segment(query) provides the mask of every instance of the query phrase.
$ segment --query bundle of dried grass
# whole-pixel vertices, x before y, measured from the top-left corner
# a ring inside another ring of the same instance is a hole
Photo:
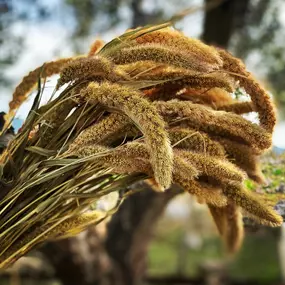
[[[243,185],[244,180],[248,177],[258,183],[263,181],[258,165],[258,156],[271,146],[272,129],[275,123],[275,113],[270,97],[245,69],[241,62],[225,51],[210,47],[197,40],[189,39],[181,33],[170,28],[166,24],[131,30],[103,46],[95,42],[88,55],[47,64],[31,72],[16,89],[10,107],[13,114],[32,86],[38,81],[38,93],[28,117],[21,131],[1,156],[0,229],[0,267],[7,267],[37,244],[49,239],[64,237],[76,233],[92,223],[96,223],[113,213],[114,209],[103,213],[91,207],[102,197],[113,191],[119,192],[124,199],[124,194],[121,190],[141,179],[154,179],[154,189],[163,191],[175,183],[207,205],[230,251],[236,251],[241,244],[243,233],[241,209],[249,213],[261,223],[272,226],[279,226],[283,219],[264,203],[246,191]],[[59,95],[40,108],[41,88],[40,79],[55,73],[61,73],[55,92]],[[237,87],[244,87],[252,99],[249,103],[241,103],[230,95]],[[258,112],[260,124],[251,123],[240,115],[253,111]]]

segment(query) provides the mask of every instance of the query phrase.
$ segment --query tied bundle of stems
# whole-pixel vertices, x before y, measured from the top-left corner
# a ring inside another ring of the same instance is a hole
[[[207,205],[221,235],[225,241],[229,251],[234,252],[239,248],[243,238],[242,211],[264,225],[281,226],[282,218],[263,202],[247,191],[243,185],[246,178],[261,184],[264,180],[258,162],[259,156],[271,146],[272,131],[276,121],[274,109],[270,97],[245,68],[242,62],[227,52],[187,37],[165,24],[129,30],[121,36],[104,45],[101,41],[95,41],[88,54],[47,63],[28,74],[15,90],[10,106],[9,118],[26,99],[32,89],[38,85],[38,92],[30,112],[21,130],[1,156],[0,227],[0,267],[6,268],[36,245],[47,240],[68,237],[81,231],[91,224],[96,224],[115,212],[116,208],[104,212],[96,209],[96,202],[111,192],[118,192],[121,198],[116,205],[130,193],[125,190],[135,182],[145,180],[156,191],[166,191],[173,184],[177,184],[185,191],[197,197],[198,201]],[[40,81],[54,74],[60,74],[53,96],[47,104],[39,106],[44,87]],[[234,91],[242,86],[252,100],[246,102],[240,101],[233,96]],[[259,117],[259,124],[246,120],[242,114],[256,112]]]

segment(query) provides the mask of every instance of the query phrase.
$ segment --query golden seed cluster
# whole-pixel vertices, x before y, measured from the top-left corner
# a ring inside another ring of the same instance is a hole
[[[177,184],[200,201],[207,204],[219,231],[230,251],[236,251],[240,246],[243,235],[241,208],[246,211],[259,222],[273,226],[279,226],[283,219],[263,202],[247,192],[242,182],[248,178],[260,183],[264,180],[258,162],[259,155],[271,147],[272,133],[276,120],[274,107],[270,97],[245,68],[242,62],[227,52],[204,44],[198,40],[190,39],[178,31],[163,27],[143,28],[132,30],[102,47],[102,42],[95,42],[91,47],[88,56],[46,64],[42,78],[60,72],[60,76],[57,87],[69,84],[65,91],[70,97],[68,102],[72,102],[66,110],[66,114],[73,108],[99,108],[103,110],[101,120],[91,121],[84,125],[69,144],[65,156],[83,158],[98,158],[99,153],[102,166],[111,170],[115,173],[131,174],[136,173],[144,173],[148,183],[158,190],[164,191],[173,184]],[[39,77],[40,69],[36,69],[28,75],[16,89],[10,106],[13,110],[26,96]],[[60,131],[60,114],[66,115],[59,106],[47,119],[47,124]],[[231,94],[238,87],[244,88],[252,100],[244,103],[233,98]],[[241,115],[257,111],[260,123],[256,124],[246,119]],[[75,220],[77,228],[79,219]]]

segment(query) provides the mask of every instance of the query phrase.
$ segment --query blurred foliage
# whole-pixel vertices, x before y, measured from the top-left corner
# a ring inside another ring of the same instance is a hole
[[[177,275],[195,277],[199,274],[199,267],[205,262],[211,260],[220,260],[224,257],[222,245],[218,237],[216,237],[214,233],[213,236],[204,239],[202,248],[197,249],[192,249],[185,246],[183,259],[184,263],[183,268],[180,267],[181,252],[180,247],[181,249],[182,240],[186,234],[184,230],[181,228],[172,229],[168,227],[167,234],[163,233],[163,238],[161,233],[158,233],[158,237],[151,244],[149,252],[149,266],[148,273],[150,276]]]
[[[1,51],[0,58],[0,67],[2,70],[14,64],[25,49],[25,44],[24,37],[14,33],[11,29],[13,28],[13,24],[21,22],[54,21],[60,21],[64,18],[71,19],[72,24],[67,27],[70,29],[70,42],[75,52],[78,53],[82,52],[81,47],[82,40],[89,36],[95,29],[98,32],[106,32],[122,22],[126,22],[126,18],[122,10],[129,12],[131,18],[129,24],[131,26],[142,25],[161,21],[166,13],[164,5],[158,1],[151,3],[151,8],[146,5],[144,0],[58,0],[57,7],[60,13],[53,10],[52,4],[48,5],[46,1],[34,0],[20,0],[17,5],[11,0],[2,0],[0,7],[0,47]],[[280,7],[283,1],[281,0],[270,1],[264,0],[251,0],[249,8],[244,19],[245,25],[232,36],[231,47],[235,54],[244,59],[249,59],[257,54],[261,62],[257,64],[256,69],[263,70],[263,77],[267,78],[280,109],[281,117],[285,107],[285,82],[283,79],[285,75],[285,57],[283,41],[284,43],[285,33],[280,20],[282,16]],[[0,75],[0,84],[6,86],[11,84],[6,77],[4,71]],[[182,1],[183,5],[179,2],[180,7],[187,7],[191,6],[191,1]]]
[[[247,189],[254,191],[258,195],[262,195],[270,206],[275,206],[278,201],[284,200],[285,192],[285,153],[280,154],[276,154],[271,152],[266,155],[262,158],[262,171],[266,179],[266,184],[262,186],[258,185],[258,186],[252,182],[248,180],[247,183]]]
[[[253,235],[248,234],[245,239],[241,252],[237,255],[234,261],[230,264],[229,269],[229,274],[233,280],[254,280],[258,284],[278,284],[281,280],[281,271],[279,262],[278,249],[278,245],[274,236],[274,232],[265,232]]]
[[[108,31],[118,24],[126,21],[126,17],[121,13],[122,9],[129,10],[131,19],[129,26],[136,26],[139,22],[141,26],[148,23],[160,22],[163,18],[163,10],[155,4],[153,5],[156,6],[153,11],[147,12],[142,8],[144,0],[59,0],[53,4],[49,5],[47,1],[33,0],[20,0],[17,4],[11,0],[3,0],[0,5],[0,11],[1,15],[0,20],[0,49],[6,49],[10,52],[6,54],[1,51],[0,64],[1,69],[6,64],[13,64],[21,54],[21,50],[24,50],[24,38],[10,32],[14,24],[22,22],[28,23],[32,23],[48,21],[61,21],[69,19],[72,24],[67,27],[70,31],[70,42],[73,47],[75,53],[82,53],[82,40],[92,34],[94,30],[98,33],[102,33]],[[0,83],[7,83],[0,79]]]
[[[118,12],[121,0],[88,0],[84,1],[78,0],[65,0],[66,4],[71,7],[75,17],[76,21],[76,27],[74,35],[79,37],[85,35],[89,35],[91,26],[95,18],[98,17],[98,14],[105,14],[109,16],[109,20],[107,26],[105,26],[106,31],[107,30],[118,23],[120,19]]]
[[[276,284],[281,278],[281,271],[279,261],[278,250],[274,231],[265,231],[261,230],[256,234],[247,233],[242,249],[234,258],[228,259],[218,235],[213,231],[211,236],[204,237],[200,237],[202,241],[202,247],[197,249],[185,246],[184,249],[184,256],[181,256],[181,240],[187,236],[187,230],[177,225],[177,221],[172,221],[168,218],[160,223],[158,232],[150,247],[148,258],[149,263],[148,276],[185,276],[193,278],[200,277],[202,268],[210,268],[211,265],[215,265],[219,268],[223,268],[224,274],[231,280],[241,281],[241,284],[253,280],[258,284]],[[183,268],[179,268],[181,257],[184,263]],[[191,216],[188,220],[191,224]],[[203,223],[203,218],[199,221]],[[164,224],[164,230],[161,229]]]
[[[9,28],[10,25],[13,20],[13,16],[11,12],[11,4],[9,0],[5,0],[0,3],[0,47],[1,51],[0,56],[0,69],[3,70],[14,63],[18,59],[21,49],[23,38],[21,37],[15,37],[9,34]],[[4,72],[0,72],[0,84],[10,85],[10,81],[6,77]]]
[[[270,1],[266,0],[251,0],[249,10],[246,16],[244,29],[239,30],[237,34],[233,36],[232,47],[234,54],[246,60],[257,56],[259,60],[255,67],[254,65],[255,70],[261,70],[264,78],[267,78],[269,85],[275,96],[277,105],[280,109],[281,118],[284,119],[285,101],[285,83],[284,79],[285,73],[285,61],[284,42],[285,36],[284,27],[281,23],[283,17],[281,6],[284,2],[281,0]]]

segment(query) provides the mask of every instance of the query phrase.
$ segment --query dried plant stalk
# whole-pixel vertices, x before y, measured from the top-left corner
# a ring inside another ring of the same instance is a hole
[[[58,88],[67,83],[77,80],[86,80],[96,76],[115,82],[121,80],[126,79],[127,75],[120,71],[118,67],[117,67],[110,61],[108,59],[98,55],[91,57],[84,57],[76,59],[66,64],[62,70],[57,84],[57,88]]]
[[[96,40],[92,43],[88,53],[88,56],[93,56],[100,51],[100,50],[104,45],[104,41],[103,41],[99,39]]]
[[[245,90],[250,96],[255,109],[258,113],[261,126],[265,128],[268,132],[272,133],[274,127],[276,123],[276,116],[273,104],[270,97],[267,93],[255,80],[250,73],[246,71],[245,65],[239,60],[233,57],[229,52],[220,49],[220,54],[223,60],[223,68],[226,70],[236,74],[235,76],[237,80],[239,80],[241,84]]]
[[[213,70],[212,66],[206,65],[202,65],[200,60],[193,57],[189,58],[189,55],[180,51],[176,49],[170,48],[157,44],[148,44],[146,45],[124,48],[111,56],[112,61],[117,64],[125,64],[133,62],[144,61],[144,60],[158,62],[156,63],[170,64],[174,66],[184,68],[195,71],[200,72],[209,72]]]
[[[195,103],[201,104],[208,105],[218,110],[220,106],[226,105],[230,105],[233,101],[233,99],[231,95],[226,91],[224,89],[218,88],[204,89],[206,88],[197,89],[189,88],[185,88],[179,95],[179,99],[189,100]]]
[[[258,183],[264,183],[264,177],[261,171],[259,163],[259,160],[256,152],[249,147],[245,145],[226,139],[218,139],[218,140],[224,147],[226,151],[233,163],[235,163],[235,164],[246,172],[249,178],[257,182]]]
[[[242,185],[234,183],[229,183],[223,187],[223,191],[226,196],[234,201],[235,204],[238,205],[250,213],[262,224],[268,225],[273,227],[280,226],[283,222],[283,218],[270,208],[266,206],[266,204],[249,193],[244,189]]]
[[[13,99],[9,104],[10,110],[14,110],[20,106],[22,102],[26,101],[27,95],[33,88],[34,88],[38,81],[40,77],[44,78],[52,76],[52,75],[60,73],[61,70],[66,63],[70,62],[73,58],[66,58],[50,62],[48,62],[32,71],[26,76],[23,79],[20,84],[16,87],[14,92],[13,95]]]
[[[213,66],[213,68],[217,68],[222,65],[222,61],[217,51],[212,47],[206,45],[200,41],[196,39],[189,38],[185,36],[180,32],[170,28],[166,28],[155,31],[151,33],[144,34],[136,38],[136,42],[141,45],[144,45],[152,43],[159,44],[172,48],[181,50],[186,53],[190,55],[194,55],[199,58],[199,61],[202,62],[207,63]]]
[[[228,104],[226,105],[222,105],[217,108],[219,110],[230,112],[232,112],[236,114],[244,114],[249,113],[254,111],[254,107],[252,103],[253,102],[237,102],[235,103]]]
[[[183,148],[194,151],[210,155],[210,156],[225,157],[225,151],[222,146],[218,143],[212,140],[207,134],[188,128],[189,129],[176,127],[170,129],[169,132],[171,142],[174,147]]]
[[[258,183],[262,183],[263,177],[258,164],[259,156],[271,146],[273,129],[276,119],[271,98],[246,70],[242,62],[226,52],[206,45],[197,40],[188,38],[179,32],[168,28],[169,22],[158,26],[142,27],[127,32],[104,45],[99,41],[95,41],[87,55],[51,62],[33,71],[23,79],[14,92],[8,117],[14,114],[19,105],[27,98],[27,94],[41,78],[60,73],[60,78],[52,98],[47,104],[39,108],[42,89],[41,85],[29,115],[20,132],[0,157],[0,239],[4,241],[0,246],[0,268],[6,267],[40,242],[53,238],[61,238],[78,233],[91,223],[98,221],[101,216],[90,212],[90,206],[106,195],[115,191],[126,197],[133,192],[124,193],[127,187],[140,180],[145,180],[157,191],[162,191],[174,184],[179,185],[182,189],[208,205],[218,229],[230,252],[236,252],[240,246],[243,235],[241,219],[241,210],[245,211],[260,223],[273,226],[281,226],[282,218],[263,201],[247,191],[244,186],[245,174]],[[239,87],[243,88],[251,97],[251,102],[242,102],[239,98],[233,99],[232,93]],[[253,111],[258,113],[260,124],[255,124],[241,116]],[[63,91],[58,89],[68,82]],[[111,215],[115,210],[102,214]]]
[[[208,205],[208,207],[221,237],[225,240],[225,243],[229,252],[233,253],[237,252],[240,248],[244,237],[244,232],[242,220],[242,215],[238,207],[232,201],[228,201],[226,206],[222,207],[216,207],[212,205]]]
[[[200,153],[196,153],[188,151],[182,150],[175,150],[176,153],[195,166],[198,170],[200,172],[207,176],[214,178],[219,181],[225,181],[229,180],[242,182],[244,179],[244,173],[233,164],[225,160],[210,156]]]
[[[182,121],[195,128],[206,132],[227,137],[238,138],[255,148],[262,150],[270,148],[272,139],[270,134],[262,128],[257,125],[250,122],[238,115],[221,111],[215,111],[199,104],[194,104],[190,102],[183,102],[175,100],[165,102],[155,102],[155,105],[159,112],[166,118],[182,118]]]
[[[152,151],[151,156],[151,161],[154,166],[154,172],[158,183],[165,189],[171,185],[172,177],[173,154],[169,139],[166,131],[164,122],[153,106],[146,100],[141,97],[139,93],[130,88],[121,86],[117,84],[111,84],[107,82],[100,84],[94,83],[90,83],[86,89],[81,92],[80,96],[86,100],[94,103],[98,102],[108,107],[117,109],[123,112],[135,122],[144,134],[147,145]],[[112,97],[108,94],[112,93]]]
[[[12,96],[13,96],[12,100],[9,103],[9,112],[5,116],[5,124],[2,130],[5,130],[8,126],[15,115],[17,110],[21,105],[27,98],[29,93],[31,92],[38,82],[40,78],[46,78],[59,73],[64,65],[68,62],[72,60],[72,58],[64,58],[58,60],[45,63],[41,66],[32,71],[22,79],[22,80],[15,89]]]
[[[101,146],[94,146],[94,145],[83,148],[77,151],[76,154],[81,157],[91,156],[100,152],[105,152],[101,159],[108,167],[112,167],[115,173],[121,173],[142,172],[149,176],[153,176],[153,171],[150,165],[147,161],[150,157],[150,154],[145,145],[141,143],[128,143],[114,150]],[[223,195],[221,189],[199,183],[194,180],[198,173],[195,167],[181,158],[180,156],[174,156],[174,166],[173,181],[180,186],[187,192],[197,197],[201,201],[220,207],[226,205],[226,199]],[[159,187],[158,185],[158,190],[163,190]]]
[[[72,143],[69,148],[70,152],[76,151],[76,150],[81,148],[87,145],[94,144],[99,144],[104,141],[106,141],[110,137],[114,136],[118,133],[122,134],[122,133],[130,124],[130,119],[124,115],[116,113],[113,113],[108,116],[104,118],[99,122],[92,125],[79,134],[79,135]]]

